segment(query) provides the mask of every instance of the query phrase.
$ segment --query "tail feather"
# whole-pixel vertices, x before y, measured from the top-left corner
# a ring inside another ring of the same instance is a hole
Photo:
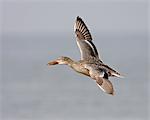
[[[107,65],[103,64],[100,65],[107,70],[108,70],[109,76],[120,77],[118,78],[123,78],[125,77],[118,72],[113,69]]]
[[[111,72],[111,75],[116,77],[123,78],[124,78],[124,76],[117,72]]]

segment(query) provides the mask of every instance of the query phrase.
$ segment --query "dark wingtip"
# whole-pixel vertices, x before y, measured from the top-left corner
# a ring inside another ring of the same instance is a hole
[[[82,20],[80,16],[77,16],[76,20],[77,19],[78,20]]]
[[[82,21],[81,17],[77,16],[76,21],[76,23],[74,27],[74,31],[77,32],[77,31],[80,32],[80,38],[84,39],[85,40],[92,40],[92,36],[91,36],[90,32],[87,27],[83,20]]]

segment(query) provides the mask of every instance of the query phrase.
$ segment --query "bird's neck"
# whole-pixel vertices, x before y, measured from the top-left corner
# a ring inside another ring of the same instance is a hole
[[[78,72],[80,71],[79,68],[79,63],[71,59],[67,62],[67,65],[73,69]]]
[[[74,63],[75,65],[75,61],[71,59],[68,59],[67,61],[67,65],[71,67],[73,66]]]

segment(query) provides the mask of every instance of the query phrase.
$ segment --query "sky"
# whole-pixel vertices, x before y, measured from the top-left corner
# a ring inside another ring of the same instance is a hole
[[[139,1],[141,2],[136,1],[136,2],[118,1],[100,2],[97,1],[93,2],[78,2],[61,2],[45,1],[49,4],[44,4],[46,3],[42,1],[36,2],[34,0],[29,2],[24,3],[23,1],[18,2],[16,1],[10,2],[4,1],[3,8],[3,18],[4,32],[17,32],[15,33],[22,32],[38,32],[36,33],[52,32],[71,31],[75,20],[76,16],[81,16],[84,20],[88,19],[89,26],[93,28],[90,29],[97,31],[118,31],[116,32],[123,31],[139,31],[144,30],[147,26],[147,16],[146,18],[147,10],[147,4],[148,3]],[[97,11],[97,13],[94,12]],[[56,23],[58,24],[53,24]]]

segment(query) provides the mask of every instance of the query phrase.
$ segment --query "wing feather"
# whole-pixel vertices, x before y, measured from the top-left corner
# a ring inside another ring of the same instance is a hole
[[[103,90],[105,92],[109,94],[114,95],[114,91],[112,83],[107,79],[100,77],[99,76],[96,80],[96,82],[99,88]]]
[[[98,55],[97,49],[96,48],[92,41],[92,37],[89,30],[88,29],[86,25],[80,17],[78,16],[75,23],[74,30],[75,28],[75,32],[77,39],[77,44],[80,50],[81,54],[81,59],[89,59],[92,55],[92,57],[99,58]]]

